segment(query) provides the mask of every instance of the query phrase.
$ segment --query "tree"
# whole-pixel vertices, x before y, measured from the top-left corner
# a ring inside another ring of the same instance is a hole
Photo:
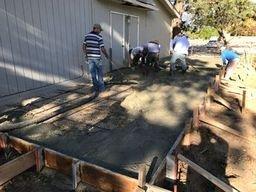
[[[194,23],[197,27],[201,28],[205,26],[211,26],[215,28],[219,31],[226,30],[224,31],[232,32],[236,31],[237,27],[241,26],[245,20],[255,17],[255,5],[248,0],[190,0],[189,3],[191,6],[190,12],[192,12],[194,16]]]

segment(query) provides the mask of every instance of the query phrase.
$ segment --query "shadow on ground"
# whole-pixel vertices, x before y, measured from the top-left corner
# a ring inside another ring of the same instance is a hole
[[[136,80],[138,84],[133,86],[133,92],[123,100],[106,100],[89,107],[85,107],[78,112],[53,123],[36,125],[11,132],[12,134],[43,145],[59,151],[125,174],[137,177],[137,170],[142,164],[146,164],[150,172],[148,179],[165,156],[179,133],[184,127],[184,122],[191,117],[193,108],[198,105],[204,95],[209,80],[216,72],[215,66],[209,66],[207,60],[202,60],[198,58],[189,60],[198,70],[191,68],[186,74],[176,73],[172,76],[169,75],[168,71],[164,70],[157,73],[152,71],[148,76],[143,76],[140,72],[130,69],[118,70],[107,76],[113,82],[132,81]],[[107,90],[114,89],[116,85],[109,85]]]

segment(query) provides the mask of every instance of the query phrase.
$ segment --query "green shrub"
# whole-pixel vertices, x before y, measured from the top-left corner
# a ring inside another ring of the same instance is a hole
[[[213,36],[218,36],[218,32],[215,28],[207,26],[195,32],[189,31],[188,34],[191,39],[208,39]]]

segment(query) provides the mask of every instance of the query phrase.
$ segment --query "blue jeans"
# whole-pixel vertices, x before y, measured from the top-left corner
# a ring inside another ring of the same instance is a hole
[[[89,69],[91,76],[93,84],[94,90],[94,91],[98,92],[98,91],[100,92],[105,90],[105,87],[103,79],[103,71],[102,60],[100,59],[88,59]]]
[[[180,61],[178,62],[180,65],[182,69],[182,70],[186,70],[187,68],[186,60],[186,56],[185,54],[181,54],[176,52],[174,52],[171,58],[171,62],[170,60],[171,66],[171,70],[174,71],[175,71],[177,62],[178,59]]]

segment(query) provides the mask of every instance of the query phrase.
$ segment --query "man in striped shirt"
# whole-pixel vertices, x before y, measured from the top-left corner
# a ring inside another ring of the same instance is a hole
[[[85,54],[86,59],[88,60],[89,68],[91,75],[93,84],[93,88],[95,92],[101,92],[105,90],[105,88],[103,78],[103,70],[101,52],[102,52],[108,60],[109,57],[105,48],[104,49],[104,44],[102,36],[100,34],[102,30],[102,28],[100,24],[94,24],[93,29],[91,32],[86,35],[85,36],[83,44],[83,50]]]

